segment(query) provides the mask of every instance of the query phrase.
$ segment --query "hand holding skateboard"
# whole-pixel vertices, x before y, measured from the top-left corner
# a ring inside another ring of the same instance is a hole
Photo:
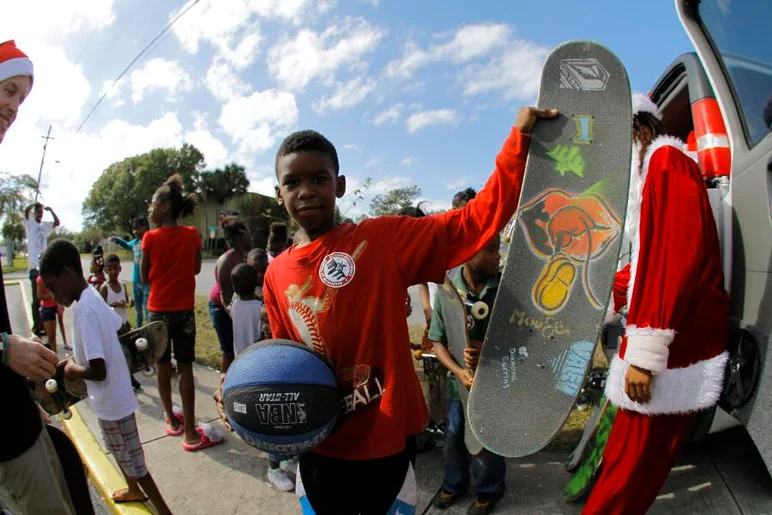
[[[35,380],[45,380],[53,376],[56,372],[56,368],[58,361],[57,354],[45,347],[39,337],[23,338],[17,335],[11,335],[10,340],[8,365],[13,371],[22,376]]]
[[[558,113],[557,109],[540,109],[533,107],[522,107],[519,111],[516,121],[514,125],[522,134],[530,134],[537,122],[541,118],[552,118],[556,117]]]

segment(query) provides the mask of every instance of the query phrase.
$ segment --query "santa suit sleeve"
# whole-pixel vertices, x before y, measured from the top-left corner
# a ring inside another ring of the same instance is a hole
[[[628,303],[626,298],[630,277],[630,265],[629,263],[620,270],[616,272],[612,292],[605,319],[604,324],[610,323],[614,318],[615,314],[619,312]]]
[[[667,367],[670,346],[675,334],[674,329],[687,314],[688,304],[687,300],[697,285],[700,265],[704,260],[703,235],[705,231],[704,224],[713,222],[700,215],[700,188],[705,188],[699,178],[689,172],[688,167],[693,164],[685,154],[672,146],[664,146],[655,150],[650,157],[642,195],[638,245],[634,246],[631,267],[630,287],[628,291],[627,346],[622,358],[629,364],[648,370],[656,374],[663,372]]]

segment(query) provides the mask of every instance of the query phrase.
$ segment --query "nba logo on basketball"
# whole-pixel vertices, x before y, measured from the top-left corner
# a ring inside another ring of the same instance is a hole
[[[286,403],[277,403],[273,404],[261,403],[255,405],[258,418],[261,424],[277,427],[287,427],[293,425],[302,424],[306,422],[307,418],[305,407],[305,403],[291,402]]]
[[[328,286],[334,288],[340,288],[347,285],[353,280],[355,273],[355,263],[351,256],[342,252],[334,252],[325,256],[319,268],[319,276],[323,283]]]

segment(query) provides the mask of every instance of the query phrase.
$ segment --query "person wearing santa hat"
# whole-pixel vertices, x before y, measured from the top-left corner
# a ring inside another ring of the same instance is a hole
[[[696,412],[715,405],[723,387],[729,319],[729,301],[724,286],[717,231],[703,178],[695,161],[686,155],[683,141],[661,134],[661,117],[655,104],[647,96],[636,94],[633,98],[633,126],[634,144],[630,191],[625,229],[633,248],[631,263],[618,273],[615,291],[620,282],[626,282],[626,295],[617,296],[616,307],[626,302],[628,311],[625,332],[619,352],[612,361],[606,385],[606,395],[619,409],[602,458],[601,473],[582,513],[593,514],[643,514],[650,508],[692,432]]]
[[[17,514],[36,513],[61,514],[68,515],[74,513],[72,501],[58,457],[46,430],[44,430],[39,410],[31,396],[27,378],[46,381],[55,373],[58,360],[57,355],[45,347],[39,339],[30,339],[12,334],[7,308],[4,289],[0,287],[0,391],[3,414],[3,436],[0,440],[0,505]],[[11,41],[0,43],[0,143],[15,120],[20,106],[31,91],[33,80],[33,68],[31,60]]]

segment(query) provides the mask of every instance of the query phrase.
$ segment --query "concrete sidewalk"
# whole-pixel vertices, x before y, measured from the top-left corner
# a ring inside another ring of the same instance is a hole
[[[154,377],[145,377],[139,372],[136,376],[144,387],[137,395],[140,405],[136,415],[148,467],[172,510],[179,514],[298,514],[300,510],[294,494],[277,492],[264,481],[268,462],[265,454],[247,445],[234,433],[225,433],[224,444],[193,453],[181,449],[181,437],[168,437],[164,431],[164,416]],[[712,435],[699,444],[691,445],[671,474],[650,514],[751,514],[772,513],[772,482],[759,456],[743,429],[736,429],[717,435]],[[581,513],[581,504],[567,504],[562,499],[562,491],[570,476],[562,467],[566,456],[561,453],[540,453],[526,458],[507,460],[507,493],[495,513],[572,514]],[[416,470],[419,493],[419,513],[440,514],[429,504],[442,482],[442,455],[434,450],[418,455]],[[197,366],[194,370],[196,389],[196,416],[199,421],[210,422],[224,432],[211,397],[220,379],[217,371]],[[90,447],[76,441],[83,453],[101,454],[101,458],[113,459],[104,449],[96,419],[83,401],[77,408],[96,443]],[[23,302],[17,287],[7,286],[9,308],[18,316]],[[468,495],[444,513],[456,515],[464,514],[474,497]],[[68,336],[72,337],[71,327],[72,313],[69,309],[66,316]],[[29,283],[22,275],[18,284],[29,292]],[[174,384],[174,402],[180,404],[176,380]]]

